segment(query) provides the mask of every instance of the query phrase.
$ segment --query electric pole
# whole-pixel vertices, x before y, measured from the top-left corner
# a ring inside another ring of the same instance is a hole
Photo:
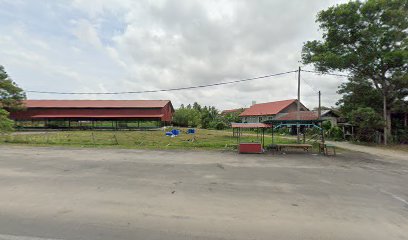
[[[318,108],[318,119],[321,120],[321,91],[318,91],[318,101],[319,99]]]
[[[318,94],[319,103],[318,106],[318,120],[320,121],[321,133],[321,139],[323,145],[325,142],[324,132],[323,125],[321,121],[321,91],[319,91]]]
[[[299,145],[300,141],[300,128],[299,124],[300,118],[300,76],[301,68],[299,65],[298,74],[298,88],[297,105],[297,127],[296,125],[297,129],[297,142]]]

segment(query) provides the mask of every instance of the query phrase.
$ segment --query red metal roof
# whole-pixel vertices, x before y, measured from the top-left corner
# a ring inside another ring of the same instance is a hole
[[[295,112],[285,113],[280,116],[278,116],[273,120],[317,120],[318,119],[318,115],[317,112],[309,111],[300,111],[299,114],[299,119],[298,119],[297,114],[298,113],[297,111]]]
[[[271,124],[259,123],[231,123],[231,127],[234,128],[270,128],[271,126]]]
[[[297,101],[295,100],[297,99],[291,99],[289,100],[285,100],[272,102],[256,104],[247,109],[242,113],[241,112],[240,116],[257,116],[270,115],[274,115],[280,113],[280,112],[291,104]]]
[[[30,108],[162,108],[171,101],[168,100],[25,100],[24,103],[25,107]]]
[[[52,115],[33,115],[32,118],[35,119],[57,119],[80,118],[84,118],[88,119],[97,118],[101,119],[101,118],[105,119],[114,118],[160,118],[164,116],[164,114],[156,114],[142,115],[138,114],[128,115],[105,115],[85,114],[79,114],[59,115],[56,114]]]
[[[232,113],[240,112],[246,110],[246,108],[239,108],[237,109],[233,109],[223,110],[221,113],[222,115]]]

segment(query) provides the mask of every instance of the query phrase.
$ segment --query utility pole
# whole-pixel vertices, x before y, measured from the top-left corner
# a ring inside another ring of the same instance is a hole
[[[318,106],[318,119],[321,120],[321,91],[319,91],[318,94],[319,103]],[[325,142],[324,134],[324,131],[322,122],[320,122],[321,131],[321,135],[322,139],[321,139],[323,146]]]
[[[300,128],[299,124],[300,118],[300,76],[301,68],[299,65],[298,74],[298,88],[297,105],[297,142],[299,145],[300,141]]]
[[[319,99],[318,108],[318,119],[321,120],[321,91],[318,91],[318,101]]]

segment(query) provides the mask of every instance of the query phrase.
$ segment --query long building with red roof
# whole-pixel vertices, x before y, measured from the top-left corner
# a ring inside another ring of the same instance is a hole
[[[16,121],[69,121],[113,121],[117,122],[132,121],[156,121],[165,124],[171,122],[174,111],[171,101],[167,100],[27,100],[23,102],[24,108],[21,110],[12,110],[10,113],[10,118]]]

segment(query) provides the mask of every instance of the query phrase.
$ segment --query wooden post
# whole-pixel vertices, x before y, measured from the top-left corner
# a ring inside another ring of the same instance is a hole
[[[264,136],[265,128],[262,128],[262,146],[264,149],[265,145]]]
[[[321,120],[321,91],[319,91],[318,94],[318,119]],[[322,122],[320,122],[321,132],[321,138],[323,146],[324,146],[324,131]]]
[[[273,124],[271,128],[272,132],[272,144],[274,144],[274,128]]]
[[[92,136],[92,141],[95,146],[95,142],[94,133],[93,131],[91,132]]]

